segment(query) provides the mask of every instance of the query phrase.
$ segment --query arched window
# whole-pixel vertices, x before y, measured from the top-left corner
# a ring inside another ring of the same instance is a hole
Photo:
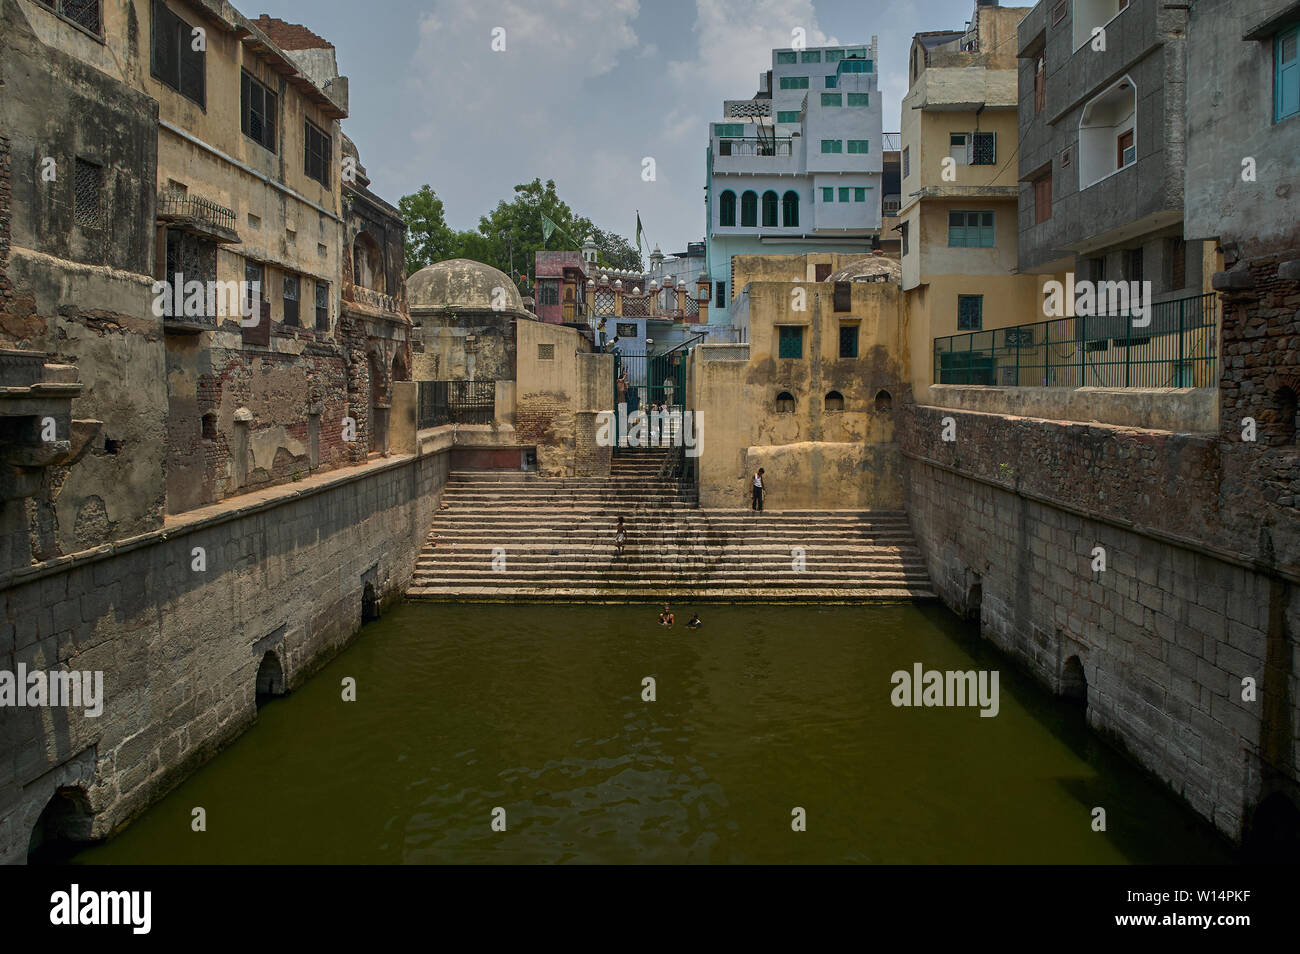
[[[892,397],[888,391],[883,389],[877,392],[875,399],[875,406],[877,411],[889,412],[892,408]]]
[[[386,285],[380,250],[372,237],[367,232],[359,232],[355,238],[353,244],[353,281],[355,285],[381,292],[386,292]]]
[[[732,190],[725,190],[720,194],[719,205],[720,227],[732,227],[736,225],[736,196]]]
[[[799,224],[799,197],[797,192],[792,190],[786,192],[783,197],[782,203],[783,209],[783,225],[786,227],[797,227]]]
[[[844,399],[841,393],[837,391],[831,391],[826,394],[825,398],[824,409],[827,411],[843,411],[845,408]]]
[[[769,190],[764,193],[762,200],[762,223],[764,227],[776,227],[778,224],[778,197],[775,192]]]
[[[741,223],[742,227],[757,227],[757,214],[758,198],[756,192],[752,191],[747,191],[743,193],[741,201]]]
[[[779,413],[795,413],[795,397],[789,392],[783,391],[778,394],[776,400],[776,411]]]

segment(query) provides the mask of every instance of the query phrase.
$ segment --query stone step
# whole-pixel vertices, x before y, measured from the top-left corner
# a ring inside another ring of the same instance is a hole
[[[659,588],[647,587],[612,592],[600,587],[535,587],[439,586],[412,586],[407,592],[408,599],[459,602],[476,600],[514,602],[555,602],[640,603],[681,602],[682,589],[676,585]],[[878,602],[932,602],[938,598],[927,586],[885,587],[782,589],[771,590],[753,584],[744,586],[729,586],[690,590],[690,603],[713,602],[721,603],[764,602],[855,603]]]

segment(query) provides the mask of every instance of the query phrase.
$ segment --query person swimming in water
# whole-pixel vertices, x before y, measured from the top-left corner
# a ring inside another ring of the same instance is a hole
[[[688,628],[697,629],[702,626],[702,621],[701,621],[698,613],[695,613],[687,624]]]
[[[662,612],[659,617],[660,626],[672,627],[674,624],[674,616],[670,609],[669,605],[665,604]]]

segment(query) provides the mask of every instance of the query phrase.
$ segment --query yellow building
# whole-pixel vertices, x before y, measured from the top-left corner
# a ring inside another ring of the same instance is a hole
[[[1029,9],[978,5],[966,30],[915,34],[908,57],[909,87],[901,109],[902,182],[899,220],[902,242],[902,283],[910,381],[919,402],[936,376],[934,339],[966,332],[993,329],[1043,320],[1041,284],[1048,277],[1017,272],[1018,210],[1016,25]]]

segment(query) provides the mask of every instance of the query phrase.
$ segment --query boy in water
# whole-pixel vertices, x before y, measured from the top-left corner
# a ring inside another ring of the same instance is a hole
[[[674,616],[670,609],[668,604],[665,604],[663,610],[659,618],[661,626],[672,627],[674,623]]]
[[[695,613],[687,625],[689,629],[699,629],[702,625],[702,621],[701,621],[698,613]]]

